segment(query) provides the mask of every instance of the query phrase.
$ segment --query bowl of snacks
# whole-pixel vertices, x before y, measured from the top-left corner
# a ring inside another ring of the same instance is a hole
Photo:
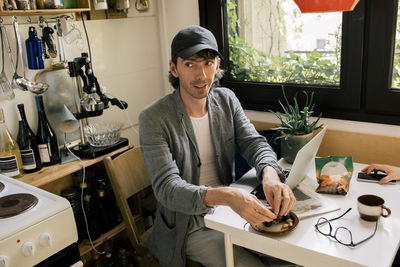
[[[289,211],[289,215],[283,216],[278,215],[276,219],[270,222],[265,222],[259,225],[253,227],[254,230],[272,235],[283,235],[288,233],[294,230],[297,226],[299,222],[299,220],[295,213]]]

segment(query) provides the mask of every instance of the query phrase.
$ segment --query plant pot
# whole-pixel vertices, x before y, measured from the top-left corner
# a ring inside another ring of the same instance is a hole
[[[303,135],[296,135],[288,138],[287,140],[284,138],[281,139],[281,155],[287,163],[292,164],[294,161],[297,154],[299,150],[313,138],[314,132],[311,133]]]

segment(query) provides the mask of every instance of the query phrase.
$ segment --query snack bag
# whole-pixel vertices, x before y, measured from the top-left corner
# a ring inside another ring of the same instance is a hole
[[[346,195],[349,189],[350,180],[352,176],[353,170],[353,161],[351,156],[328,156],[330,157],[315,158],[316,169],[316,173],[317,181],[319,185],[315,192],[324,193]]]

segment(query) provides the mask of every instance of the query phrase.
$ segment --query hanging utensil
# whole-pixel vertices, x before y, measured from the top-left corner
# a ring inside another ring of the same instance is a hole
[[[9,4],[10,5],[12,10],[18,10],[17,4],[15,0],[8,0]]]
[[[2,99],[11,100],[15,98],[15,95],[8,79],[5,72],[4,59],[4,48],[5,50],[4,43],[4,35],[6,30],[2,23],[2,18],[0,21],[0,31],[1,39],[2,59],[2,71],[0,74],[0,99]]]
[[[22,89],[23,90],[28,90],[33,93],[38,94],[44,93],[48,88],[48,84],[44,83],[34,82],[30,81],[25,78],[25,69],[23,61],[22,53],[22,49],[17,20],[16,16],[13,16],[13,22],[15,37],[16,39],[17,53],[16,65],[14,74],[13,79],[13,84],[16,84],[18,88]],[[23,76],[18,75],[18,61],[21,60],[21,65],[23,69]]]
[[[44,18],[40,16],[39,21],[39,27],[41,28],[42,32],[41,40],[42,44],[43,55],[45,59],[49,59],[50,57],[47,53],[45,40],[44,37],[44,26],[45,28],[44,23]]]
[[[12,80],[11,87],[14,89],[21,89],[15,82],[14,78],[16,73],[16,67],[15,65],[18,65],[18,62],[15,64],[14,63],[11,46],[9,41],[7,33],[5,27],[3,32],[4,34],[4,38],[6,41],[7,46],[7,50],[11,64],[12,68],[14,72],[13,78]]]
[[[51,27],[47,26],[43,28],[43,33],[42,38],[43,38],[48,49],[47,50],[52,58],[56,58],[57,56],[57,51],[54,44],[54,39],[52,33],[53,35],[54,31]]]
[[[56,27],[57,35],[57,40],[59,51],[59,58],[61,62],[67,62],[65,54],[65,52],[63,40],[63,34],[61,22],[61,19],[57,19],[57,23],[55,27]]]

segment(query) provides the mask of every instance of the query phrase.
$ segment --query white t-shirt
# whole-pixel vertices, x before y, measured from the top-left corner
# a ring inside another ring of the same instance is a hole
[[[210,129],[208,113],[204,116],[199,118],[191,117],[192,124],[196,138],[199,151],[201,164],[200,169],[200,180],[199,184],[202,185],[216,186],[220,185],[215,162],[215,154],[214,149],[212,143]]]

